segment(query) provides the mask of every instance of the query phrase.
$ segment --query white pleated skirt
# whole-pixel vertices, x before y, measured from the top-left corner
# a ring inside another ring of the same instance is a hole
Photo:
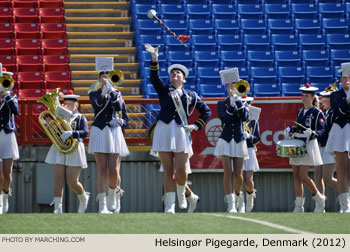
[[[152,148],[150,154],[154,156],[159,157],[158,152],[173,152],[178,153],[183,152],[189,154],[189,159],[193,155],[192,142],[188,134],[182,126],[180,126],[173,120],[168,124],[164,123],[163,121],[159,120],[155,128],[154,132]]]
[[[246,145],[246,140],[243,140],[238,143],[237,144],[233,138],[232,139],[229,143],[224,140],[225,139],[219,138],[214,153],[214,155],[218,157],[225,156],[233,157],[244,158],[245,160],[249,158],[247,144]]]
[[[88,147],[88,152],[92,154],[96,152],[100,153],[119,154],[121,157],[126,156],[130,153],[129,152],[121,127],[111,128],[107,126],[101,131],[98,127],[92,126],[90,130],[90,137]]]
[[[302,157],[290,158],[289,163],[289,164],[299,166],[303,165],[312,166],[318,166],[323,164],[321,155],[317,139],[313,139],[306,144],[307,151],[306,155]]]
[[[15,133],[13,132],[6,134],[4,130],[1,130],[0,133],[0,159],[10,159],[17,160],[19,157],[19,153],[18,146]]]
[[[348,122],[342,129],[338,124],[334,123],[329,133],[329,135],[325,149],[325,151],[332,154],[335,152],[345,152],[350,151],[350,125]]]
[[[77,147],[72,153],[66,154],[63,153],[58,151],[55,145],[51,145],[50,149],[45,160],[46,163],[51,164],[58,164],[68,166],[77,167],[88,168],[87,163],[85,151],[85,147],[83,142],[79,142]]]
[[[335,164],[335,159],[333,155],[328,152],[325,151],[325,147],[320,147],[320,154],[321,152],[322,161],[324,165],[327,164]]]
[[[243,171],[252,171],[254,172],[259,171],[259,164],[257,159],[255,147],[251,147],[247,149],[249,150],[248,151],[249,159],[244,160],[243,167]]]

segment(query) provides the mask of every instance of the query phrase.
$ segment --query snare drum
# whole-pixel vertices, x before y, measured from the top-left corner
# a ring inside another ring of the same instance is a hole
[[[295,139],[286,139],[277,142],[276,147],[277,156],[282,157],[294,158],[295,157],[302,157],[306,155],[307,151],[307,149],[304,141]]]

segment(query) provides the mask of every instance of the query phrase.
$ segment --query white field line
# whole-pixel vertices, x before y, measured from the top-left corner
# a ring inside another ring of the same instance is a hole
[[[229,215],[212,214],[206,213],[202,213],[205,215],[213,216],[218,217],[222,217],[232,219],[236,219],[238,220],[251,222],[267,226],[273,228],[285,231],[287,232],[305,234],[314,234],[311,232],[309,232],[292,228],[285,226],[265,221],[249,218],[239,216]]]

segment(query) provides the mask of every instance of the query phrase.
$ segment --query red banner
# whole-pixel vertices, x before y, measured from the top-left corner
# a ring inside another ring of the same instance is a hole
[[[281,158],[276,155],[276,143],[284,138],[283,131],[286,127],[294,125],[293,123],[296,119],[298,110],[302,105],[300,101],[296,98],[292,99],[283,99],[278,100],[257,98],[251,105],[262,108],[259,120],[260,132],[261,139],[257,146],[257,156],[259,163],[261,169],[274,168],[290,168],[289,162],[289,158]],[[213,155],[215,147],[222,130],[220,118],[218,118],[216,105],[218,101],[206,101],[212,111],[212,115],[203,129],[192,133],[193,147],[194,155],[190,158],[191,169],[223,169],[222,164],[220,159]],[[198,113],[194,113],[190,118],[193,122],[197,118]]]

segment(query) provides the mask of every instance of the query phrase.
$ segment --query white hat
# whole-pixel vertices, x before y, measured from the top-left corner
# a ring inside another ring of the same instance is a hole
[[[311,87],[311,85],[307,83],[305,86],[306,87],[302,87],[298,89],[302,91],[302,92],[309,93],[313,93],[319,89],[320,88],[315,87]]]
[[[330,97],[330,96],[333,91],[325,91],[327,90],[320,92],[320,95],[323,97]]]
[[[184,74],[185,78],[188,76],[189,72],[187,68],[183,65],[179,64],[174,64],[168,67],[168,72],[170,75],[171,71],[172,71],[176,69],[179,70]]]
[[[252,101],[255,99],[253,97],[249,97],[246,95],[244,96],[242,96],[241,99],[243,101],[250,102],[248,101]]]
[[[76,101],[79,96],[80,98],[80,95],[76,95],[72,93],[74,92],[71,90],[69,90],[66,95],[61,95],[61,97],[65,100],[69,100]]]
[[[0,63],[0,76],[7,75],[11,75],[12,77],[13,73],[11,72],[7,72],[5,67],[2,67],[2,63]]]
[[[342,73],[342,76],[350,76],[350,62],[345,62],[347,63],[342,63],[341,65],[341,69],[339,70],[338,71]]]

